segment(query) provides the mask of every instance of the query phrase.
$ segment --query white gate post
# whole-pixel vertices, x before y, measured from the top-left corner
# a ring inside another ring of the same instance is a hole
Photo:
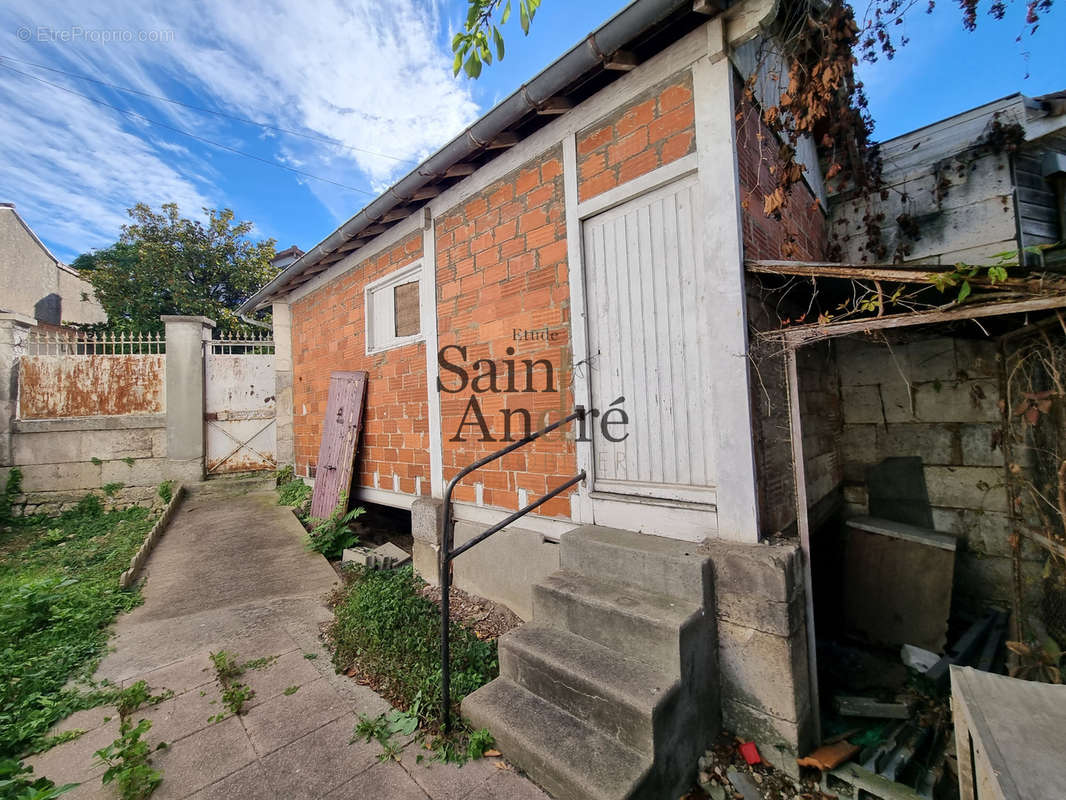
[[[204,341],[209,340],[215,325],[214,321],[202,316],[180,316],[164,315],[166,350],[166,394],[167,478],[183,481],[203,481],[205,474],[204,407]]]
[[[13,313],[0,313],[0,467],[8,467],[14,465],[13,444],[12,440],[14,424],[17,414],[18,371],[19,357],[24,353],[24,344],[32,328],[37,324],[35,320]]]
[[[272,319],[274,350],[275,379],[276,463],[280,466],[295,464],[293,415],[294,411],[292,337],[290,304],[283,302],[273,302],[272,307]]]

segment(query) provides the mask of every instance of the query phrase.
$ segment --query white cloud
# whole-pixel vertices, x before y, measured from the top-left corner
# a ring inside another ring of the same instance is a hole
[[[439,4],[402,0],[253,0],[239,5],[192,0],[133,4],[107,0],[87,8],[51,0],[13,0],[0,9],[0,52],[111,82],[341,142],[343,147],[240,125],[174,105],[116,93],[90,83],[14,66],[122,107],[133,105],[151,117],[239,149],[251,150],[343,184],[380,190],[471,122],[479,112],[465,83],[452,79]],[[131,203],[174,200],[187,209],[226,204],[226,182],[203,149],[185,139],[0,69],[0,101],[9,112],[0,123],[0,200],[15,200],[21,208],[33,208],[32,223],[49,241],[67,241],[74,250],[112,241]],[[70,32],[76,25],[86,31],[160,32],[165,41],[102,42],[98,41],[37,41],[38,27]],[[316,181],[303,181],[335,218],[347,218],[370,198]],[[263,190],[291,185],[280,172],[261,166]],[[19,26],[31,29],[31,42],[18,40]],[[377,153],[413,160],[404,163]]]

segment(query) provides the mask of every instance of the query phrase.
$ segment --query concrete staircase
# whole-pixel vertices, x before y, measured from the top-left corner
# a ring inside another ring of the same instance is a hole
[[[626,798],[677,798],[690,786],[697,760],[718,730],[720,718],[710,562],[686,542],[587,525],[565,534],[560,541],[560,570],[533,587],[533,620],[499,639],[500,677],[464,699],[461,712],[477,728],[489,728],[503,753],[560,800],[622,800]]]

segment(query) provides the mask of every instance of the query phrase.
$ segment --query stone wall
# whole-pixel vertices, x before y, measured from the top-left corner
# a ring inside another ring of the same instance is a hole
[[[887,344],[850,336],[836,341],[844,424],[841,446],[847,483],[845,489],[848,513],[865,514],[868,510],[866,468],[888,457],[921,456],[935,530],[958,536],[960,548],[956,567],[956,606],[978,610],[990,602],[1010,608],[1011,564],[1010,531],[1001,436],[1002,418],[1000,382],[1002,366],[995,344],[987,340],[913,334],[892,337]],[[1035,551],[1025,550],[1027,576],[1037,578],[1040,566]]]

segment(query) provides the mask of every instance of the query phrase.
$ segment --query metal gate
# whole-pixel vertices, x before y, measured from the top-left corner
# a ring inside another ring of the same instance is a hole
[[[207,473],[216,474],[276,469],[276,441],[274,344],[271,338],[238,338],[223,338],[205,342],[205,432]]]

